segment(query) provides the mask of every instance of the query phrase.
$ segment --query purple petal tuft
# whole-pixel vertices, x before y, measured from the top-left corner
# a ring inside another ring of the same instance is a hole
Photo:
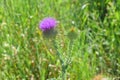
[[[53,18],[49,18],[51,17],[47,18],[44,18],[41,22],[39,26],[39,28],[43,31],[47,31],[52,29],[56,27],[57,21]]]

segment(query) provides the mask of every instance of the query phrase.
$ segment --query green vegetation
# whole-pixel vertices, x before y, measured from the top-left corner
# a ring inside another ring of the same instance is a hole
[[[97,74],[101,74],[110,78],[116,77],[120,77],[120,6],[120,0],[0,0],[0,80],[62,80],[63,75],[68,80],[92,80]],[[42,36],[42,32],[39,28],[39,24],[42,19],[49,16],[54,18],[59,21],[59,23],[56,28],[58,33],[55,40],[56,43],[55,48],[51,41],[48,40]],[[63,63],[67,66],[65,69],[66,73],[64,73],[64,68]],[[59,58],[61,56],[63,62],[62,64]],[[57,55],[56,50],[58,51],[60,55]]]

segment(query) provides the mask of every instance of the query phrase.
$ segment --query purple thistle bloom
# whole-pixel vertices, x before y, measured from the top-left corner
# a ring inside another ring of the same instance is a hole
[[[49,18],[44,18],[41,22],[39,26],[40,29],[44,32],[44,31],[48,31],[56,27],[57,23],[57,22],[54,18],[48,17]]]

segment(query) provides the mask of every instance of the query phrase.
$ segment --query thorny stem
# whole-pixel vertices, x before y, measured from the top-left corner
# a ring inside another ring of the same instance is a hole
[[[69,48],[68,57],[68,58],[66,62],[67,63],[66,65],[68,68],[69,63],[70,65],[71,59],[71,54],[72,56],[71,52],[73,43],[73,40],[70,40]]]
[[[57,49],[59,48],[57,48],[55,40],[52,40],[53,42],[54,47],[56,51],[56,53],[60,61],[62,69],[62,80],[66,80],[65,76],[66,70],[71,61],[71,51],[73,43],[73,40],[70,41],[69,48],[69,55],[67,60],[65,64],[58,50]]]
[[[65,74],[67,66],[65,65],[63,60],[58,50],[57,49],[59,48],[57,48],[55,40],[53,40],[53,44],[56,51],[56,53],[60,61],[62,69],[62,80],[67,80],[65,78]]]

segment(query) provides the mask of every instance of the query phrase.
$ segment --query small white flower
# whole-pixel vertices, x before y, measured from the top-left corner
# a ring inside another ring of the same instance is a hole
[[[10,56],[6,54],[2,54],[4,58],[4,60],[9,60],[10,58]]]
[[[3,46],[5,47],[9,47],[10,45],[6,42],[4,42]]]

